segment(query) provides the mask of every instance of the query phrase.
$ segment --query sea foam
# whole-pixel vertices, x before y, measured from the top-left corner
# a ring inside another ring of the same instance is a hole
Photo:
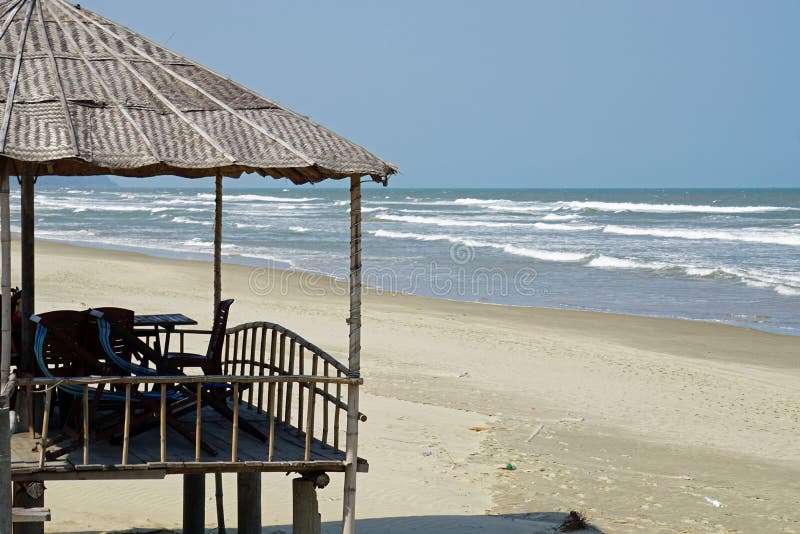
[[[790,246],[800,246],[800,232],[744,228],[734,231],[715,229],[658,228],[627,227],[612,225],[608,225],[602,230],[607,233],[634,236],[643,236],[675,238],[694,240],[720,240],[783,245]]]

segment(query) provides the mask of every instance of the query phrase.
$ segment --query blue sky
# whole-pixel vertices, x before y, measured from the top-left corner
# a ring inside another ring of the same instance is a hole
[[[234,79],[340,133],[400,166],[402,173],[391,184],[410,187],[792,187],[800,186],[800,2],[789,0],[761,2],[728,0],[620,1],[472,1],[438,0],[302,2],[263,0],[136,0],[87,0],[82,4]]]

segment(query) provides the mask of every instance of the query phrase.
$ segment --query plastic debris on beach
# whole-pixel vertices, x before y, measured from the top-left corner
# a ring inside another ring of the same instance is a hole
[[[704,499],[707,503],[717,508],[719,508],[723,507],[723,505],[720,501],[707,496],[705,496]]]
[[[517,468],[513,463],[509,462],[508,463],[499,465],[496,469],[511,471],[516,470]]]
[[[434,452],[435,451],[430,450],[427,450],[422,452],[422,455],[426,457],[434,457],[438,455]]]

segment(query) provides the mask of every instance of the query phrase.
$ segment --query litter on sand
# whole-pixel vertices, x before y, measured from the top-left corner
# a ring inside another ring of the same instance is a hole
[[[526,442],[530,442],[540,433],[543,428],[544,424],[539,424],[538,426],[531,434],[526,440]]]
[[[707,503],[717,508],[719,508],[723,506],[721,502],[720,501],[707,496],[705,496],[704,499]]]

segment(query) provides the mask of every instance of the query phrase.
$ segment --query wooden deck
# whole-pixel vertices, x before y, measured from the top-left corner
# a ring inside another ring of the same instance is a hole
[[[195,461],[195,444],[170,428],[166,435],[166,461],[161,462],[159,425],[130,438],[128,462],[122,465],[122,445],[106,441],[90,442],[88,463],[84,465],[82,446],[59,459],[46,461],[40,468],[39,438],[30,438],[28,432],[13,434],[12,439],[12,480],[55,480],[163,478],[166,474],[194,474],[214,472],[311,472],[315,471],[334,472],[345,470],[344,453],[316,439],[312,440],[309,461],[304,461],[306,436],[295,428],[280,422],[275,423],[273,461],[267,461],[267,443],[239,429],[236,461],[232,461],[232,423],[209,407],[204,407],[202,414],[202,427],[201,434],[203,441],[217,450],[216,456],[203,451],[199,462]],[[269,423],[266,414],[258,413],[251,405],[240,403],[239,420],[251,422],[258,429],[269,429]],[[193,412],[180,418],[189,428],[194,428],[195,418]],[[365,473],[368,469],[367,461],[358,459],[358,470]],[[51,445],[47,450],[52,450],[58,446]]]

